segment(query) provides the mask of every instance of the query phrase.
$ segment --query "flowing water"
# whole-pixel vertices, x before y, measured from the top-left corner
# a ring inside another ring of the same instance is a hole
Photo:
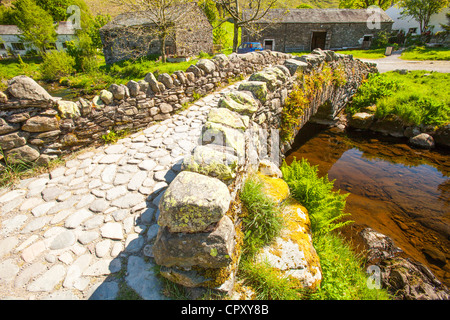
[[[446,285],[450,287],[450,150],[440,149],[430,151],[411,148],[405,139],[391,138],[373,134],[357,132],[342,132],[336,128],[328,129],[318,125],[307,124],[298,135],[292,149],[286,156],[286,161],[289,165],[295,158],[308,160],[310,164],[318,166],[320,176],[327,174],[330,180],[335,180],[334,187],[342,192],[351,194],[347,197],[346,212],[351,214],[350,219],[354,221],[352,225],[344,228],[341,233],[353,243],[356,251],[364,250],[358,234],[364,227],[369,227],[392,238],[395,244],[403,250],[407,256],[425,264]]]

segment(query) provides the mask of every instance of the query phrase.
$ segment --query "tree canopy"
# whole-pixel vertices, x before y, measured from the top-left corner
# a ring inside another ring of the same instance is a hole
[[[52,16],[46,11],[36,4],[34,0],[17,0],[13,3],[14,17],[14,22],[22,32],[21,37],[25,43],[32,43],[42,55],[44,53],[45,49],[50,43],[54,43],[56,40],[56,32]]]
[[[339,5],[340,8],[361,9],[367,8],[374,5],[379,7],[384,10],[388,9],[392,4],[393,2],[397,2],[398,1],[386,0],[340,0]]]
[[[420,29],[421,33],[426,32],[428,28],[431,16],[440,12],[449,5],[450,1],[448,0],[398,0],[398,6],[402,9],[401,16],[410,16],[419,22]]]

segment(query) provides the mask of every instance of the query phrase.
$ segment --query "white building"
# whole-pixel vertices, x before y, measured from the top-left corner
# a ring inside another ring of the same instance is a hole
[[[410,16],[401,17],[401,13],[402,9],[395,6],[393,6],[385,11],[390,18],[394,20],[394,23],[391,30],[402,30],[406,33],[420,34],[420,29],[419,22]],[[433,26],[431,32],[435,33],[443,30],[440,24],[447,24],[448,22],[446,17],[446,13],[450,11],[450,8],[444,8],[440,13],[432,15],[430,20],[429,27]]]
[[[25,54],[28,50],[32,49],[36,49],[32,44],[28,44],[23,42],[20,38],[21,32],[17,26],[13,25],[0,25],[0,57],[7,57],[9,51],[16,55],[20,54],[21,56]],[[76,31],[73,25],[69,22],[59,22],[56,30],[57,36],[56,42],[51,45],[58,50],[64,50],[66,46],[66,42],[72,40],[76,38]]]

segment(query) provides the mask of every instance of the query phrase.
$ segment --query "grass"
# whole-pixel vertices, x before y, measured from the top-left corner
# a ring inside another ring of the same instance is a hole
[[[38,165],[35,163],[28,163],[21,160],[12,161],[8,161],[8,157],[5,157],[3,150],[0,147],[0,160],[3,160],[4,164],[0,168],[0,188],[8,187],[23,179],[34,177],[45,172],[48,172],[64,163],[64,160],[59,158],[52,160],[46,165]]]
[[[447,48],[428,48],[424,46],[420,46],[418,47],[412,47],[402,52],[400,58],[404,60],[413,60],[420,61],[429,60],[433,60],[450,61],[450,50]]]
[[[250,177],[244,185],[240,195],[240,198],[244,206],[243,223],[244,239],[243,254],[249,257],[253,256],[257,251],[266,245],[270,244],[281,232],[283,225],[283,220],[281,217],[280,212],[276,203],[264,194],[262,182],[255,177]]]
[[[373,104],[378,105],[375,114],[377,118],[382,118],[388,115],[396,115],[402,119],[405,123],[412,125],[424,125],[443,126],[450,122],[450,95],[448,88],[450,81],[450,75],[446,73],[442,73],[422,71],[412,71],[404,75],[397,72],[389,72],[371,76],[358,90],[356,94],[353,98],[352,104],[348,106],[347,111],[353,114]]]
[[[378,59],[385,58],[385,48],[380,48],[378,49],[358,50],[346,50],[336,51],[337,53],[353,55],[354,58],[363,59]]]

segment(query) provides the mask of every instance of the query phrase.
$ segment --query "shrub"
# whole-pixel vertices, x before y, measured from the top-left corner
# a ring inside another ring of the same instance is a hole
[[[43,62],[40,67],[43,79],[50,80],[59,80],[61,77],[66,76],[74,72],[75,63],[75,59],[70,56],[64,51],[60,51],[52,50],[44,54]]]
[[[353,114],[358,112],[362,108],[370,106],[374,104],[381,98],[393,95],[400,87],[400,83],[393,79],[388,78],[381,74],[369,74],[368,78],[364,82],[358,89],[352,100],[352,103],[348,106],[347,111]]]

